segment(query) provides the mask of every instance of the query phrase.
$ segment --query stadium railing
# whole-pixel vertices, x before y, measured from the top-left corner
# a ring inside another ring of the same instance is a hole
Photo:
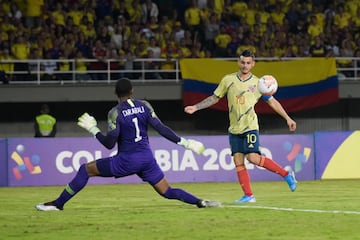
[[[39,59],[17,60],[0,60],[0,73],[2,72],[3,79],[0,79],[0,82],[11,84],[29,84],[33,85],[52,84],[76,84],[80,82],[93,83],[112,83],[121,77],[127,77],[135,82],[144,82],[148,83],[153,82],[168,82],[179,83],[181,80],[181,74],[180,70],[179,59],[170,59],[158,58],[154,59],[142,58],[131,60],[131,68],[127,68],[120,64],[121,61],[126,62],[126,60],[112,59],[101,61],[94,59]],[[337,57],[335,61],[348,63],[348,66],[340,65],[337,66],[339,81],[360,81],[360,58],[346,57]],[[79,80],[79,76],[84,73],[76,70],[77,61],[90,65],[85,73],[92,77],[92,80]],[[287,61],[301,58],[257,58],[257,61]],[[44,68],[49,61],[56,65],[55,69],[48,71]],[[60,64],[69,64],[70,70],[64,71],[59,69]],[[97,63],[103,64],[102,69],[95,69],[90,66]],[[57,77],[51,80],[44,78],[45,74],[49,74]],[[229,61],[236,61],[236,58],[220,58]],[[102,75],[100,80],[98,75]]]

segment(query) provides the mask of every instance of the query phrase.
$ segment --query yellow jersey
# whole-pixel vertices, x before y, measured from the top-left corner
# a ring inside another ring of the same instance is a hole
[[[226,94],[227,98],[229,111],[229,117],[230,123],[228,131],[233,134],[241,134],[253,130],[259,130],[259,127],[257,115],[254,109],[255,105],[262,96],[257,87],[258,81],[258,77],[251,75],[247,80],[241,80],[237,72],[235,72],[224,76],[214,92],[214,95],[220,98],[224,97]]]

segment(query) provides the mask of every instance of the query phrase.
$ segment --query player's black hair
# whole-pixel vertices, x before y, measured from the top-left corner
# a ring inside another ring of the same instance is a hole
[[[122,97],[130,95],[133,88],[131,82],[128,78],[120,78],[116,83],[115,89],[115,93],[118,97]]]
[[[244,57],[250,57],[255,58],[255,56],[253,52],[249,49],[245,49],[247,50],[244,50],[240,53],[239,57],[243,56]]]

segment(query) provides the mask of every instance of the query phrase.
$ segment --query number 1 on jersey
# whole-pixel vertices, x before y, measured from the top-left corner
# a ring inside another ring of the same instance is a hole
[[[132,120],[135,126],[136,133],[135,134],[136,137],[135,137],[134,141],[137,142],[141,140],[142,140],[142,136],[140,134],[140,130],[138,124],[138,120],[137,118],[133,118]]]

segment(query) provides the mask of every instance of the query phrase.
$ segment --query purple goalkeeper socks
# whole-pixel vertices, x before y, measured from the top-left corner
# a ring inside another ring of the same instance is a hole
[[[86,168],[84,163],[79,169],[76,175],[72,180],[65,188],[58,198],[54,201],[56,205],[61,207],[75,195],[87,184],[89,177],[86,171]]]
[[[163,195],[165,198],[170,199],[176,199],[186,203],[193,204],[197,204],[197,203],[199,200],[200,199],[187,192],[181,189],[177,188],[173,188],[169,187],[165,193]]]

